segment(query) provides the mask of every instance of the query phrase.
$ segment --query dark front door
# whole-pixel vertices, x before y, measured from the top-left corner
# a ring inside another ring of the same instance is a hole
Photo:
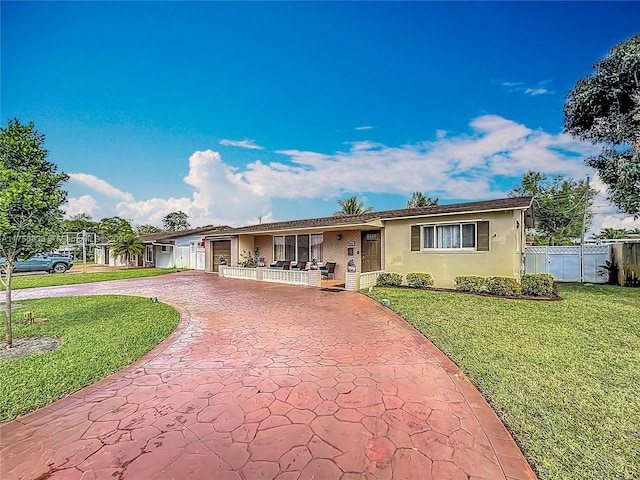
[[[225,241],[217,241],[212,243],[213,247],[213,272],[219,272],[220,256],[223,256],[226,264],[229,265],[231,264],[231,240]]]
[[[381,270],[381,231],[363,231],[361,235],[361,264],[362,272],[368,272]]]

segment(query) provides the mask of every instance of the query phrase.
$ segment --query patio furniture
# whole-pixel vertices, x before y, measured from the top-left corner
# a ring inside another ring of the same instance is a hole
[[[305,261],[298,261],[296,265],[292,267],[295,270],[305,270],[307,262]]]
[[[277,262],[270,264],[270,269],[278,269],[280,270],[287,269],[289,268],[285,268],[285,264],[288,263],[284,261],[277,261]]]
[[[321,271],[322,277],[327,277],[325,278],[329,279],[329,275],[332,275],[335,280],[335,272],[336,262],[326,262],[322,268],[321,267]]]

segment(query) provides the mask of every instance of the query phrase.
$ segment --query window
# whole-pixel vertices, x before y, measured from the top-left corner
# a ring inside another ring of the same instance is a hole
[[[293,261],[297,259],[295,257],[296,253],[296,235],[286,235],[285,238],[285,256],[284,261]]]
[[[145,253],[145,261],[148,262],[153,263],[153,246],[146,246]]]
[[[273,236],[274,260],[276,261],[280,260],[287,261],[309,261],[314,258],[320,262],[322,259],[322,254],[323,234],[313,234],[311,235],[299,235]]]
[[[311,234],[310,237],[310,260],[316,259],[318,261],[322,261],[323,257],[323,234]]]
[[[297,238],[297,261],[309,261],[309,235],[298,235]]]
[[[284,237],[282,236],[275,236],[273,237],[274,247],[274,260],[276,261],[283,260],[285,259],[284,248]]]
[[[462,249],[484,251],[489,251],[489,242],[488,221],[482,221],[475,223],[441,224],[427,225],[415,225],[411,227],[411,250],[414,251],[436,249]]]
[[[170,253],[170,247],[166,245],[162,245],[161,248],[161,252],[164,253]]]

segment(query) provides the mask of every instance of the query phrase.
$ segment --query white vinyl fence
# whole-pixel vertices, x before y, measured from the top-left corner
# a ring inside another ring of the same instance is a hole
[[[610,260],[610,245],[585,245],[583,246],[535,246],[527,247],[525,251],[525,273],[547,273],[552,275],[556,281],[563,282],[608,283],[608,272],[601,266]]]

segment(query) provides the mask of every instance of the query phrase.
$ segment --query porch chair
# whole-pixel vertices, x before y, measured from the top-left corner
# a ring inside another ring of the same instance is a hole
[[[329,279],[329,275],[332,275],[335,280],[335,272],[336,262],[326,262],[322,268],[321,267],[321,271],[322,277],[327,277],[325,278]]]
[[[307,262],[305,261],[298,261],[296,265],[292,268],[295,270],[305,270]]]
[[[285,261],[284,261],[281,260],[274,263],[270,264],[270,269],[280,269],[280,270],[284,269]]]

